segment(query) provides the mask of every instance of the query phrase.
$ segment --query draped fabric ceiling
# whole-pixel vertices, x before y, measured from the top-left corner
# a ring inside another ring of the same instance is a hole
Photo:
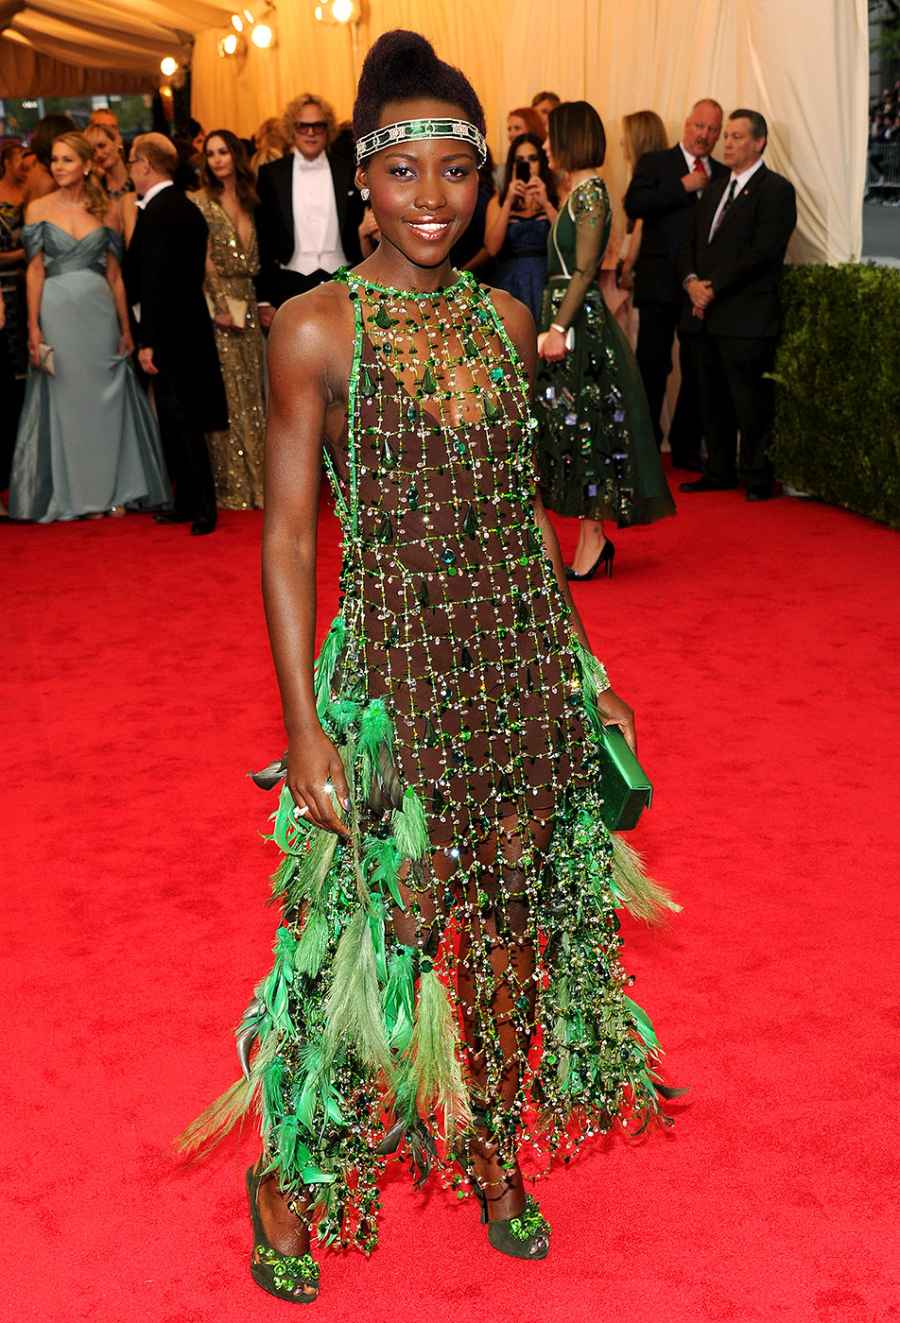
[[[159,63],[163,56],[189,57],[192,38],[199,32],[227,23],[232,6],[209,0],[0,0],[0,96],[74,95],[107,92],[151,91],[159,81]]]
[[[551,87],[564,98],[585,98],[598,107],[608,130],[609,150],[605,173],[616,205],[628,179],[620,144],[622,115],[649,107],[662,115],[674,143],[688,108],[700,96],[714,96],[728,109],[745,105],[763,111],[770,125],[769,164],[792,180],[798,192],[799,224],[790,255],[794,261],[853,261],[860,255],[868,105],[868,0],[365,0],[360,23],[340,27],[315,21],[313,0],[280,0],[274,20],[278,40],[275,48],[223,60],[217,50],[233,5],[201,0],[0,0],[0,95],[4,95],[4,58],[13,47],[20,58],[54,60],[60,68],[90,70],[92,92],[99,78],[131,77],[148,90],[163,54],[182,55],[193,35],[193,113],[208,128],[227,126],[246,136],[297,93],[313,89],[332,101],[339,118],[349,117],[357,77],[366,49],[381,32],[398,26],[420,30],[433,41],[440,56],[464,68],[485,104],[492,150],[504,157],[506,110],[529,102],[534,92]]]

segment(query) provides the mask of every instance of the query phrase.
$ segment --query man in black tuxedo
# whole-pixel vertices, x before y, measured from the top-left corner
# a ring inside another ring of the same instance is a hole
[[[159,522],[191,522],[193,534],[212,533],[216,524],[215,492],[205,433],[228,428],[227,402],[211,320],[203,290],[209,229],[199,209],[172,183],[179,159],[174,145],[162,134],[144,134],[134,139],[129,158],[130,173],[140,198],[136,227],[123,264],[129,302],[135,310],[140,365],[151,381],[166,461],[175,490],[174,509],[156,516]]]
[[[686,300],[678,273],[678,260],[698,204],[705,191],[728,172],[710,156],[721,133],[723,113],[719,102],[706,98],[696,103],[685,121],[681,141],[671,149],[646,153],[638,161],[623,203],[631,221],[643,221],[640,251],[634,270],[634,304],[641,312],[636,353],[659,446],[662,440],[661,413],[671,366],[673,341]],[[697,367],[692,333],[679,335],[681,386],[669,436],[674,467],[700,469],[700,442],[702,428]]]
[[[789,181],[766,167],[763,161],[768,129],[762,114],[740,108],[732,113],[725,127],[723,156],[730,175],[709,189],[695,211],[691,231],[680,258],[680,272],[691,306],[684,319],[702,327],[699,344],[701,394],[708,459],[701,479],[681,484],[681,491],[723,490],[737,486],[737,429],[741,436],[741,467],[749,501],[768,499],[774,494],[772,465],[768,453],[774,419],[774,384],[764,376],[773,369],[777,339],[781,329],[779,285],[786,249],[797,220],[795,189]]]
[[[359,231],[365,209],[354,183],[355,161],[352,151],[328,149],[335,139],[335,118],[329,104],[310,92],[292,100],[284,114],[285,135],[294,142],[293,152],[260,168],[257,184],[259,203],[256,218],[261,268],[256,283],[262,325],[270,326],[276,308],[287,299],[329,279],[338,266],[356,264],[361,258]]]

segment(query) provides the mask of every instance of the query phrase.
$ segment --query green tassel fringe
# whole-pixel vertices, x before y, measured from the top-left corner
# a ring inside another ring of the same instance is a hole
[[[418,860],[428,851],[430,844],[426,818],[420,798],[414,788],[408,787],[404,793],[401,809],[393,811],[392,820],[393,832],[397,847],[401,855],[412,860]]]
[[[359,791],[364,799],[368,797],[374,781],[381,778],[381,756],[386,752],[389,765],[393,767],[393,728],[390,716],[383,700],[374,698],[363,709],[360,718],[356,751],[360,761],[360,778]]]
[[[403,1054],[409,1047],[412,1038],[414,1025],[414,948],[402,946],[391,958],[388,967],[388,976],[382,999],[384,1018],[390,1046],[395,1052]]]
[[[649,923],[661,923],[665,916],[665,911],[680,912],[681,906],[676,903],[665,889],[645,874],[641,857],[632,846],[615,833],[610,836],[613,849],[612,866],[613,872],[612,887],[613,895],[618,903],[625,906],[632,915]]]
[[[334,959],[333,978],[326,1005],[325,1058],[329,1064],[349,1045],[354,1048],[363,1064],[371,1068],[387,1072],[390,1065],[390,1056],[382,1014],[372,936],[366,908],[359,906],[341,937]]]
[[[243,1119],[255,1104],[259,1106],[262,1080],[274,1057],[279,1039],[277,1034],[271,1033],[261,1043],[252,1067],[250,1081],[242,1076],[194,1120],[190,1123],[174,1142],[179,1151],[199,1161],[206,1157]]]
[[[307,913],[305,924],[298,943],[294,961],[294,968],[297,973],[313,978],[319,973],[328,948],[329,934],[328,923],[322,910],[318,908],[310,908]]]
[[[406,909],[400,892],[398,883],[401,860],[397,844],[391,836],[383,839],[372,836],[366,836],[364,845],[363,865],[371,883],[381,888],[383,896],[386,891],[395,905],[402,910]]]
[[[398,1111],[411,1123],[418,1109],[426,1112],[435,1107],[443,1111],[446,1139],[450,1142],[457,1131],[466,1128],[472,1121],[470,1104],[457,1053],[458,1037],[456,1026],[445,988],[432,968],[421,973],[415,1023],[409,1050],[397,1076],[395,1088]]]
[[[318,715],[321,719],[331,700],[331,691],[337,664],[345,646],[346,636],[346,628],[343,616],[337,615],[334,620],[324,640],[315,665],[314,688]]]

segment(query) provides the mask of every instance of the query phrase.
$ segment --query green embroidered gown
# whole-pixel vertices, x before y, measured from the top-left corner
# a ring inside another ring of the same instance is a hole
[[[474,1129],[494,1136],[502,1159],[536,1171],[619,1119],[637,1125],[660,1113],[654,1029],[626,992],[616,907],[624,903],[646,918],[670,901],[641,874],[629,849],[606,832],[595,748],[603,668],[578,644],[533,512],[535,427],[527,380],[488,291],[467,274],[437,293],[416,296],[338,272],[356,317],[347,425],[339,444],[323,451],[344,535],[340,609],[316,661],[316,696],[321,725],[340,750],[351,790],[350,844],[293,817],[290,791],[282,789],[272,836],[283,854],[273,884],[284,914],[276,935],[274,968],[260,981],[237,1033],[246,1073],[182,1137],[188,1147],[214,1142],[252,1105],[259,1108],[265,1154],[284,1191],[298,1195],[322,1242],[372,1248],[377,1241],[378,1174],[398,1138],[420,1174],[435,1163],[448,1174]],[[256,777],[263,786],[276,785],[285,766],[276,762]]]
[[[540,326],[546,332],[554,322],[574,329],[575,346],[560,362],[541,361],[535,388],[535,410],[539,423],[538,453],[541,491],[545,506],[561,514],[597,519],[615,519],[620,526],[652,522],[676,510],[662,471],[640,372],[630,346],[595,282],[609,240],[611,213],[605,182],[596,176],[579,183],[561,208],[550,234],[548,278]]]

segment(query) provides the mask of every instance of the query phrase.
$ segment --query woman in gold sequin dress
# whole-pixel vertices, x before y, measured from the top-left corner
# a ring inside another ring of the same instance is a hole
[[[204,215],[209,229],[206,293],[215,324],[215,338],[226,389],[230,425],[228,431],[209,433],[207,439],[219,506],[231,510],[263,507],[263,464],[265,433],[264,376],[264,349],[253,280],[259,268],[256,230],[253,217],[256,200],[253,178],[241,143],[228,129],[208,133],[204,147],[203,187],[189,195]]]
[[[308,1304],[319,1292],[309,1241],[373,1250],[378,1235],[379,1177],[388,1153],[405,1151],[420,1182],[432,1167],[477,1197],[492,1249],[526,1261],[547,1256],[551,1229],[523,1181],[622,1118],[627,1125],[661,1116],[656,1037],[644,1012],[627,995],[615,906],[625,903],[648,918],[665,899],[605,827],[597,749],[601,724],[618,724],[634,742],[633,713],[611,689],[571,600],[555,536],[537,493],[529,376],[535,361],[535,325],[525,305],[452,269],[448,254],[473,215],[485,154],[483,112],[472,86],[417,34],[396,31],[380,38],[366,58],[355,107],[357,181],[379,224],[380,246],[364,263],[282,306],[272,327],[263,573],[266,612],[288,734],[288,753],[254,778],[265,788],[284,780],[272,833],[283,854],[273,885],[283,909],[272,971],[260,981],[237,1034],[243,1077],[184,1132],[184,1148],[206,1147],[255,1105],[261,1110],[263,1152],[246,1179],[255,1236],[250,1269],[258,1285],[285,1300]],[[316,524],[323,471],[331,482],[344,536],[340,611],[313,665],[316,612]]]

